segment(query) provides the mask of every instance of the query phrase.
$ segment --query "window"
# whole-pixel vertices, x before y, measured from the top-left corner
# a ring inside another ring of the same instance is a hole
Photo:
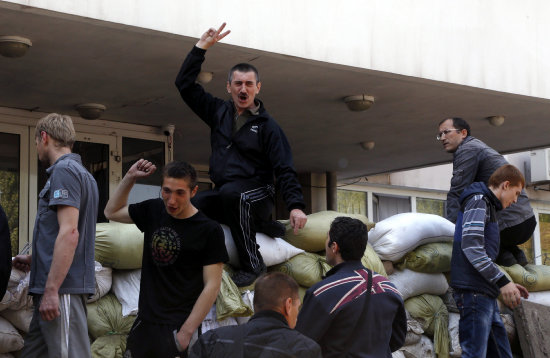
[[[123,137],[122,142],[122,175],[125,175],[131,166],[138,160],[143,158],[151,162],[156,165],[157,169],[155,173],[148,177],[140,179],[133,187],[128,199],[128,203],[135,203],[145,200],[159,197],[162,180],[162,170],[165,164],[165,142],[133,138]]]
[[[423,198],[418,197],[416,200],[416,212],[421,213],[433,214],[445,217],[445,201],[443,200]]]
[[[411,212],[411,204],[410,197],[391,196],[387,195],[381,195],[377,194],[373,195],[373,199],[376,198],[377,200],[374,205],[374,210],[373,214],[376,222],[383,220],[387,218],[396,214],[402,213]]]
[[[539,213],[540,242],[542,263],[544,265],[550,265],[550,214],[543,213]],[[523,248],[527,244],[531,243],[532,248],[532,238],[529,241],[521,246]],[[533,251],[531,250],[531,256]],[[527,259],[530,259],[529,255]]]
[[[358,214],[367,215],[367,193],[365,192],[344,190],[337,190],[337,211],[342,213],[351,214]]]
[[[20,193],[20,136],[16,134],[6,133],[0,133],[0,203],[6,214],[8,221],[12,250],[12,256],[16,256],[19,251],[19,227],[20,209],[19,205]]]

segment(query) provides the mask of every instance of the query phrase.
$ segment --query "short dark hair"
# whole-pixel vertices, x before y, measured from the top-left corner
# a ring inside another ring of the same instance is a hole
[[[343,260],[346,261],[355,260],[359,260],[363,257],[368,241],[368,233],[367,226],[361,221],[357,219],[348,217],[337,217],[331,224],[329,232],[329,244],[333,242],[337,243]]]
[[[500,167],[493,173],[489,179],[488,183],[490,187],[497,188],[502,182],[509,181],[512,186],[520,185],[523,189],[525,186],[525,179],[522,173],[514,166],[510,164],[507,164]]]
[[[248,72],[253,72],[255,73],[256,81],[258,84],[260,82],[260,78],[259,73],[255,66],[252,65],[248,63],[241,63],[237,64],[231,68],[228,74],[228,82],[231,84],[234,72],[237,71],[245,73]]]
[[[191,189],[196,186],[197,179],[197,175],[195,169],[191,165],[186,162],[182,161],[173,161],[167,164],[166,164],[163,170],[162,174],[163,180],[168,177],[172,178],[183,179],[189,179],[189,184]]]
[[[461,130],[465,129],[467,132],[467,136],[471,136],[471,130],[469,125],[463,118],[457,117],[453,117],[449,118],[446,118],[442,120],[439,124],[440,125],[444,122],[448,120],[452,120],[453,124],[453,126],[457,129]]]
[[[285,300],[290,297],[294,300],[299,298],[299,286],[293,278],[281,272],[270,272],[260,276],[255,282],[253,303],[255,312],[267,310],[276,310],[284,305]]]

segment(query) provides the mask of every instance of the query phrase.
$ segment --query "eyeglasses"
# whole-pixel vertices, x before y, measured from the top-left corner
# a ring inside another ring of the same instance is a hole
[[[460,129],[456,129],[452,128],[454,129],[447,129],[442,131],[437,134],[436,138],[437,140],[441,140],[441,139],[445,134],[445,136],[454,131],[460,132],[462,130]]]

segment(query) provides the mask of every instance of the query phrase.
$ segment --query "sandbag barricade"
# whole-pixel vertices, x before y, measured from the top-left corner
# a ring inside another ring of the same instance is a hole
[[[281,264],[268,268],[269,271],[277,271],[285,273],[295,279],[297,283],[301,286],[309,288],[310,287],[321,280],[322,278],[331,268],[324,257],[313,253],[306,252],[295,256],[289,260]]]
[[[113,278],[112,291],[122,306],[122,316],[137,315],[138,309],[140,285],[141,273],[141,269],[134,270],[117,270],[113,272]]]
[[[238,288],[232,280],[225,269],[222,274],[222,280],[220,289],[215,303],[216,313],[216,320],[220,321],[230,317],[236,317],[251,316],[253,313],[253,309],[245,304]]]
[[[142,261],[144,234],[133,224],[128,224],[112,222],[108,223],[96,223],[95,260],[99,262],[104,266],[119,269],[136,269],[141,268]]]
[[[132,316],[123,317],[122,312],[122,306],[115,296],[111,294],[108,294],[95,302],[87,304],[88,315],[87,316],[88,329],[89,335],[95,340],[92,344],[92,355],[95,358],[112,357],[122,357],[126,347],[126,338],[136,317]]]
[[[30,271],[26,273],[15,268],[12,268],[5,295],[0,302],[0,311],[8,309],[17,310],[33,307],[32,297],[28,295]]]
[[[365,267],[382,275],[387,277],[388,275],[385,269],[384,265],[372,247],[368,242],[364,254],[362,258],[361,257],[361,262]]]
[[[403,299],[406,300],[409,298],[425,294],[441,295],[445,294],[449,287],[447,281],[442,273],[422,273],[406,269],[404,270],[395,270],[393,274],[388,277],[402,295]]]
[[[423,324],[423,328],[426,334],[434,338],[434,352],[440,357],[449,357],[449,343],[448,320],[448,314],[447,309],[440,297],[432,295],[424,294],[419,296],[413,297],[405,300],[405,308],[411,315],[413,317]]]
[[[24,341],[21,335],[13,325],[4,318],[0,317],[0,353],[5,353],[14,352],[19,350],[23,348]]]
[[[375,227],[369,231],[369,242],[382,260],[389,260],[393,262],[397,262],[408,253],[417,247],[424,244],[435,242],[452,242],[454,234],[454,224],[447,220],[437,215],[417,213],[402,213],[390,217],[377,223]]]
[[[524,267],[517,264],[509,267],[502,267],[509,275],[514,283],[520,284],[527,288],[527,290],[531,292],[546,291],[550,290],[550,266],[542,265],[533,265],[529,264]]]
[[[109,267],[103,267],[100,262],[95,261],[95,293],[87,299],[87,303],[95,302],[96,301],[107,294],[110,290],[112,285],[112,269]]]
[[[452,242],[433,242],[435,243],[430,243],[419,246],[404,256],[402,260],[397,266],[401,269],[408,269],[419,272],[428,273],[438,273],[447,272],[451,270],[452,247]]]
[[[281,223],[285,224],[286,228],[284,239],[294,246],[311,253],[320,252],[325,250],[325,244],[330,225],[335,218],[342,216],[355,218],[360,220],[367,225],[367,229],[374,227],[374,223],[370,222],[366,216],[358,214],[347,214],[334,211],[321,211],[307,216],[308,218],[305,227],[299,230],[297,234],[294,234],[294,230],[290,224],[289,220],[280,220]]]

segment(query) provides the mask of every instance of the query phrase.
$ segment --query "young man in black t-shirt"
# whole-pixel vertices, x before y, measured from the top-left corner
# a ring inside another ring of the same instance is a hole
[[[129,170],[106,205],[105,214],[110,220],[126,223],[135,223],[140,230],[144,232],[144,243],[138,316],[128,336],[127,349],[124,357],[186,357],[188,344],[193,333],[199,326],[215,301],[220,288],[223,266],[228,260],[223,231],[218,223],[208,218],[191,204],[190,199],[197,193],[196,173],[192,166],[184,162],[172,162],[166,165],[163,171],[163,180],[161,192],[162,199],[152,199],[135,204],[127,205],[128,196],[137,179],[149,176],[156,170],[156,165],[141,158]]]

